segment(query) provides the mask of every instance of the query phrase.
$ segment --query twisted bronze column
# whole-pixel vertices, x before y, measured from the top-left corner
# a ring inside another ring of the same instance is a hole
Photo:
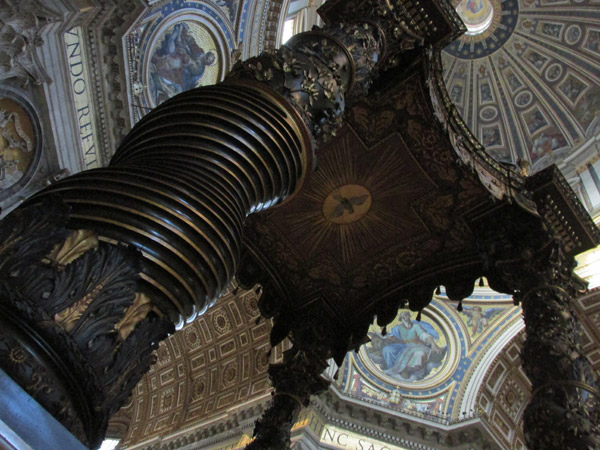
[[[69,226],[73,228],[93,229],[105,240],[133,245],[142,251],[141,288],[152,300],[152,305],[174,323],[203,311],[215,300],[234,275],[241,246],[243,221],[247,215],[283,201],[299,189],[308,174],[312,161],[312,149],[309,134],[296,112],[279,96],[262,86],[247,84],[225,84],[188,91],[166,102],[143,118],[122,143],[108,167],[85,172],[67,178],[36,195],[32,201],[41,201],[50,196],[59,196],[71,209]]]
[[[103,437],[109,416],[119,408],[150,365],[152,349],[177,325],[205,310],[215,301],[237,271],[245,216],[291,199],[307,179],[313,166],[313,145],[333,134],[340,123],[347,94],[366,90],[381,49],[380,33],[375,25],[332,25],[330,32],[310,33],[297,37],[288,48],[241,63],[223,84],[191,90],[168,100],[143,118],[123,141],[108,166],[68,177],[36,194],[0,226],[0,311],[6,311],[0,353],[0,366],[89,447],[97,446]]]
[[[552,243],[546,251],[528,261],[522,269],[530,287],[521,297],[527,335],[522,353],[523,367],[532,384],[532,396],[524,414],[524,432],[530,448],[586,450],[592,448],[600,448],[600,392],[598,388],[598,378],[583,350],[580,340],[581,330],[571,306],[579,292],[586,286],[572,275],[574,260],[565,256],[558,245]]]
[[[521,356],[523,367],[532,384],[532,396],[524,414],[523,427],[528,446],[533,449],[581,449],[600,448],[600,395],[597,376],[582,349],[580,326],[573,312],[572,304],[580,293],[585,291],[586,284],[574,275],[575,260],[566,250],[569,246],[564,236],[553,232],[552,223],[542,221],[539,216],[530,214],[514,206],[507,207],[500,211],[505,219],[505,224],[482,223],[478,243],[486,259],[488,280],[492,289],[512,294],[516,302],[522,306],[526,327],[526,338]],[[547,201],[548,196],[535,195],[544,210],[542,200]]]
[[[134,245],[143,252],[141,289],[152,299],[153,306],[175,323],[204,310],[218,297],[235,273],[241,247],[243,221],[247,215],[283,202],[299,190],[311,171],[313,162],[312,142],[327,139],[341,123],[345,96],[356,84],[365,89],[380,50],[375,28],[370,25],[353,26],[339,25],[333,29],[347,44],[330,33],[309,33],[298,36],[291,45],[274,53],[253,58],[237,66],[223,84],[187,91],[167,101],[145,116],[124,139],[108,167],[84,172],[62,180],[33,197],[33,201],[41,201],[51,195],[59,196],[71,209],[70,228],[91,228],[106,240]]]

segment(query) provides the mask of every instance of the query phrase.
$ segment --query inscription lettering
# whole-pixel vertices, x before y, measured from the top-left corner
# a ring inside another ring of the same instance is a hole
[[[84,48],[81,37],[81,27],[75,27],[65,32],[64,36],[71,80],[71,88],[75,104],[76,115],[78,120],[81,148],[86,170],[100,166],[97,153],[97,144],[95,124],[93,111],[88,90],[88,75],[85,67],[85,57]]]

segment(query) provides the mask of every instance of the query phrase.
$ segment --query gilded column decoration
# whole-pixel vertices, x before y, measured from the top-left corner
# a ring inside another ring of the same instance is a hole
[[[346,354],[346,345],[351,345],[357,349],[362,342],[356,343],[349,338],[342,349],[335,345],[337,335],[344,333],[337,325],[322,313],[317,304],[297,310],[291,311],[284,306],[280,294],[280,287],[254,257],[248,251],[243,254],[240,270],[236,277],[241,286],[250,286],[258,281],[264,288],[258,304],[262,317],[273,320],[274,324],[270,334],[270,343],[273,348],[288,338],[293,346],[284,353],[283,363],[271,364],[268,371],[274,390],[271,404],[256,424],[254,432],[254,440],[246,448],[253,450],[282,449],[290,449],[291,428],[296,421],[302,408],[309,405],[311,396],[320,394],[326,390],[329,384],[323,375],[329,364],[328,360],[333,357],[340,366]]]
[[[346,95],[359,92],[364,94],[373,80],[373,70],[383,49],[379,30],[371,24],[364,23],[351,25],[341,24],[294,36],[288,43],[272,53],[264,54],[237,64],[228,78],[233,79],[248,79],[249,76],[281,93],[301,115],[317,141],[324,141],[332,137],[341,124]]]
[[[579,293],[585,290],[585,284],[573,275],[574,260],[566,255],[557,241],[551,240],[536,254],[525,249],[521,263],[508,277],[520,286],[520,293],[516,298],[522,303],[527,333],[522,353],[523,366],[532,384],[532,397],[524,415],[525,436],[531,448],[561,449],[565,448],[584,449],[600,447],[600,432],[597,426],[600,419],[600,394],[597,377],[589,361],[583,352],[580,340],[581,331],[571,305]]]
[[[284,96],[300,113],[318,142],[324,142],[333,136],[341,124],[346,100],[366,95],[370,87],[382,71],[399,66],[403,61],[403,54],[421,48],[433,38],[437,30],[423,8],[415,10],[411,2],[370,0],[363,2],[330,2],[319,10],[328,25],[295,36],[279,49],[235,64],[229,79],[246,79],[250,77],[267,85]]]
[[[527,336],[522,353],[523,366],[532,384],[532,397],[524,415],[524,431],[530,448],[540,447],[551,449],[587,449],[600,447],[600,431],[597,426],[600,421],[600,393],[597,376],[583,351],[580,340],[581,330],[571,306],[577,295],[585,286],[572,275],[574,259],[566,257],[558,245],[552,243],[542,255],[532,258],[521,270],[530,276],[528,285],[532,288],[522,296],[522,305],[526,324]]]
[[[90,230],[68,230],[65,226],[69,216],[69,209],[59,198],[49,198],[42,204],[33,204],[17,210],[0,223],[0,309],[1,313],[0,366],[79,439],[93,449],[101,443],[109,419],[129,396],[131,390],[149,368],[156,345],[172,331],[172,325],[149,307],[149,300],[138,291],[141,253],[133,247],[113,244],[99,240],[97,234]]]
[[[257,421],[254,432],[254,440],[246,448],[251,450],[284,449],[290,448],[290,442],[291,428],[296,421],[301,408],[309,405],[311,395],[316,395],[327,390],[328,382],[320,376],[327,366],[315,353],[313,348],[308,352],[291,349],[284,354],[284,363],[270,365],[268,372],[273,386],[275,390],[270,407],[265,411],[261,418]]]
[[[34,371],[49,370],[54,376],[51,389],[30,391],[84,443],[95,447],[103,436],[108,417],[121,406],[150,363],[152,349],[175,325],[194,317],[213,304],[237,271],[245,216],[291,199],[306,181],[313,166],[313,143],[333,134],[341,121],[345,96],[355,84],[358,92],[365,92],[382,48],[377,25],[336,25],[331,32],[312,32],[299,37],[293,47],[243,63],[223,84],[189,90],[167,100],[141,120],[121,143],[108,167],[91,170],[61,180],[32,197],[3,224],[1,263],[6,328],[25,330],[17,334],[22,348],[7,348],[2,364],[22,387],[30,387]],[[14,368],[23,356],[43,354],[46,359],[27,375]],[[307,388],[312,394],[323,387],[317,378]],[[40,342],[41,349],[24,352],[31,341]],[[254,74],[254,81],[248,81],[247,72]],[[39,395],[55,392],[55,398]],[[293,373],[298,363],[287,369]],[[327,355],[320,355],[316,365]]]
[[[283,363],[269,365],[268,371],[274,390],[271,404],[256,424],[254,431],[254,441],[245,447],[252,450],[289,449],[291,430],[302,408],[308,406],[312,395],[317,395],[325,391],[330,383],[322,376],[328,365],[327,359],[330,354],[329,347],[335,327],[328,321],[323,319],[317,310],[300,311],[294,320],[287,316],[277,316],[270,338],[272,347],[278,344],[288,335],[293,345],[284,355]],[[274,305],[268,304],[275,299],[267,295],[259,300],[259,307],[263,316],[269,316],[269,311],[274,311]]]

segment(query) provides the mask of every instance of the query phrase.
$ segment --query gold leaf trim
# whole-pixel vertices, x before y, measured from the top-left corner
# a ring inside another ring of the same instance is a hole
[[[54,320],[68,332],[73,329],[76,323],[83,314],[92,301],[94,300],[103,287],[103,282],[93,289],[93,291],[89,293],[71,306],[54,315]]]
[[[126,311],[124,316],[115,326],[115,330],[118,331],[120,339],[124,341],[134,329],[138,323],[142,321],[145,318],[152,308],[150,300],[144,293],[137,293],[134,302]]]
[[[98,247],[98,237],[92,230],[76,230],[70,234],[70,235],[62,244],[58,244],[47,257],[48,260],[57,265],[64,267],[78,258],[87,251]]]

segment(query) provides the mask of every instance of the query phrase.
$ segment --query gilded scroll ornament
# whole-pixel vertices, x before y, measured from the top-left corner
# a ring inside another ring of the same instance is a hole
[[[68,238],[60,245],[56,245],[47,257],[50,262],[60,267],[64,267],[65,266],[81,256],[87,251],[98,247],[98,239],[96,234],[90,230],[77,230],[72,232]]]
[[[141,254],[135,248],[98,241],[96,234],[86,230],[69,231],[66,227],[69,220],[69,208],[55,196],[42,203],[32,203],[17,210],[0,223],[0,328],[15,339],[10,348],[0,347],[0,367],[86,445],[96,447],[103,437],[109,417],[125,402],[134,386],[148,369],[153,360],[152,352],[172,329],[172,325],[152,312],[150,297],[138,291]],[[42,385],[39,377],[45,373],[51,374]],[[20,370],[29,360],[31,368]],[[4,338],[0,332],[0,344]]]
[[[67,331],[71,331],[77,322],[82,316],[90,304],[94,301],[102,287],[101,285],[94,288],[90,293],[86,294],[83,298],[67,308],[54,315],[54,320]]]
[[[118,333],[121,340],[125,341],[137,325],[137,324],[145,318],[152,308],[150,298],[144,294],[138,292],[132,305],[127,309],[125,314],[121,320],[115,325],[115,329]]]

